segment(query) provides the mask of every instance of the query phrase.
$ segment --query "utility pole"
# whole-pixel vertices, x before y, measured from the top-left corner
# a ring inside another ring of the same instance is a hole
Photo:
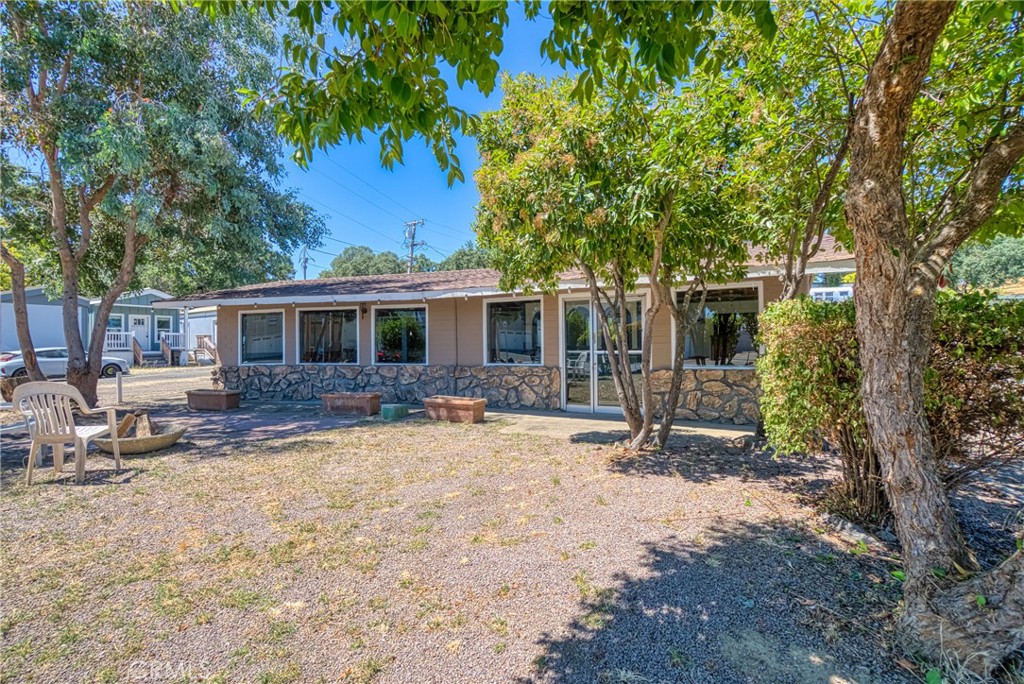
[[[302,279],[305,280],[307,279],[307,267],[309,259],[306,245],[303,245],[300,254],[300,261],[302,265]]]
[[[426,222],[422,219],[404,222],[406,228],[405,233],[405,240],[404,245],[409,249],[407,273],[411,273],[413,269],[415,248],[427,245],[424,241],[416,242],[416,227]]]

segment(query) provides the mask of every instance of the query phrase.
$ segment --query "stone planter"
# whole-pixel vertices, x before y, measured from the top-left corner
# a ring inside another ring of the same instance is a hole
[[[223,411],[240,408],[240,391],[209,389],[199,389],[186,391],[189,408],[194,410]]]
[[[338,415],[356,415],[371,416],[380,413],[381,393],[377,392],[344,392],[340,393],[326,393],[321,396],[325,412]]]
[[[425,398],[423,401],[427,417],[432,420],[438,420],[452,422],[466,422],[475,423],[483,421],[485,408],[487,403],[485,399],[477,399],[442,395]]]

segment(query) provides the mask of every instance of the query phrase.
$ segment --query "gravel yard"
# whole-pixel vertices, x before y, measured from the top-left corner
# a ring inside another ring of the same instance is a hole
[[[360,422],[331,429],[309,408],[279,416],[281,425],[254,435],[244,422],[253,410],[192,418],[213,427],[156,456],[130,458],[119,476],[106,458],[90,456],[86,486],[58,483],[45,467],[31,489],[22,484],[21,441],[3,443],[3,663],[3,682],[184,681],[293,682],[917,682],[894,663],[889,628],[899,588],[881,549],[865,552],[826,535],[803,502],[806,491],[817,490],[833,474],[817,460],[778,461],[733,450],[724,439],[685,435],[666,456],[632,458],[583,436],[566,440],[515,432],[504,419],[473,425]]]

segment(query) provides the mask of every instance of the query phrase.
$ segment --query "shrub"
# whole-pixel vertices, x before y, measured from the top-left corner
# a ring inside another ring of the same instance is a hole
[[[887,513],[877,462],[868,441],[860,396],[861,375],[855,331],[854,302],[828,303],[801,298],[771,305],[761,317],[760,332],[765,351],[756,364],[762,392],[761,407],[767,439],[782,454],[833,448],[841,457],[843,472],[841,491],[848,515],[874,523]],[[970,475],[1024,454],[1024,301],[999,301],[991,293],[971,292],[966,294],[943,292],[938,296],[932,348],[925,377],[926,411],[946,487],[959,485]]]

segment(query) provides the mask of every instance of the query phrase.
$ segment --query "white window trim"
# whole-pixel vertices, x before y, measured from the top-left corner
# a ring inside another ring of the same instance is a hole
[[[107,330],[121,332],[125,331],[126,314],[120,313],[110,313],[108,315]],[[110,327],[110,319],[116,317],[120,319],[121,325],[115,328]]]
[[[370,354],[371,352],[370,365],[375,366],[379,365],[385,366],[420,365],[424,366],[429,365],[430,330],[429,325],[429,307],[427,302],[413,304],[405,304],[375,305],[371,307]],[[405,309],[424,309],[425,342],[424,361],[420,363],[377,363],[376,337],[375,333],[376,315],[377,310],[402,310]]]
[[[284,309],[255,309],[248,311],[238,311],[237,336],[238,366],[285,365],[286,331],[286,317]],[[251,362],[243,361],[242,336],[242,317],[248,315],[268,314],[279,313],[282,317],[282,347],[280,361],[267,361]]]
[[[530,297],[508,297],[488,299],[484,299],[482,303],[483,311],[482,334],[483,340],[483,366],[521,367],[544,367],[544,297]],[[489,327],[488,322],[488,306],[492,304],[512,302],[517,303],[526,303],[535,302],[539,303],[540,319],[540,326],[539,335],[540,347],[539,362],[533,363],[521,363],[487,362],[489,349],[488,340]]]
[[[332,307],[319,307],[297,308],[295,318],[295,365],[334,366],[360,366],[361,341],[360,332],[361,334],[360,308],[351,306],[336,306]],[[335,312],[338,311],[353,311],[356,315],[356,353],[354,362],[340,362],[336,363],[320,362],[305,362],[301,360],[301,313],[306,312]]]
[[[155,328],[158,333],[160,332],[159,322],[162,320],[166,320],[169,324],[167,332],[173,332],[173,316],[155,315]]]
[[[717,290],[756,287],[758,291],[758,314],[763,313],[765,308],[764,291],[764,282],[761,278],[757,280],[749,280],[723,284],[706,284],[707,290]],[[754,370],[754,366],[743,366],[710,364],[704,365],[698,365],[694,363],[684,364],[684,368],[694,370]],[[670,368],[675,369],[676,327],[673,320],[671,326],[671,345],[670,349],[671,359]],[[675,301],[679,292],[685,292],[685,288],[672,288],[671,295]],[[763,353],[763,349],[759,349],[758,357]]]
[[[565,343],[565,301],[587,301],[593,308],[594,304],[589,289],[585,288],[579,293],[562,293],[558,295],[559,361],[559,369],[562,377],[560,391],[560,402],[562,412],[590,414],[622,414],[621,406],[600,405],[593,399],[596,383],[593,367],[593,359],[591,363],[591,407],[577,406],[568,406],[567,401],[567,365]],[[643,302],[643,311],[644,315],[649,306],[650,288],[643,288],[628,294],[628,300],[639,300]],[[597,317],[591,312],[591,337],[595,337],[597,324]],[[644,330],[643,335],[652,335],[652,331]],[[653,353],[650,362],[652,370],[654,366]],[[599,353],[609,353],[594,351],[594,357]]]

